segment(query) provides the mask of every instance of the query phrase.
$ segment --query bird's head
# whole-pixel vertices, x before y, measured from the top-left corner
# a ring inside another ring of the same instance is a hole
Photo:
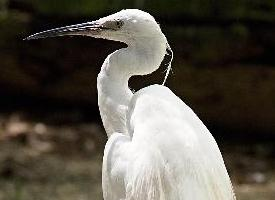
[[[159,26],[156,22],[154,18],[149,14],[140,10],[134,9],[126,9],[111,15],[98,19],[99,20],[84,23],[73,25],[57,28],[41,32],[34,34],[26,38],[26,40],[37,39],[41,38],[62,36],[71,35],[77,35],[88,36],[124,42],[129,44],[131,41],[139,39],[141,37],[153,37],[162,34],[161,30]]]
[[[130,46],[132,44],[146,44],[154,42],[155,43],[159,43],[163,45],[163,55],[166,47],[166,53],[170,55],[170,60],[168,65],[167,70],[163,84],[164,84],[171,68],[171,64],[173,57],[173,53],[168,43],[166,38],[162,32],[159,25],[151,15],[143,11],[136,9],[126,9],[106,17],[101,18],[97,20],[84,23],[78,24],[57,28],[37,33],[25,38],[25,40],[29,40],[42,38],[62,36],[72,36],[77,35],[94,37],[123,42]],[[159,65],[157,64],[153,69],[152,71],[157,69]],[[162,57],[161,53],[159,56]]]

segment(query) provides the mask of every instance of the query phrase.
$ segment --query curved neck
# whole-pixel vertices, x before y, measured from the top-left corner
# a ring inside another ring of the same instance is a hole
[[[134,41],[128,44],[128,47],[116,51],[108,56],[105,60],[97,79],[98,99],[99,108],[104,127],[107,133],[108,137],[115,132],[118,132],[129,135],[126,126],[126,115],[129,104],[133,94],[128,85],[128,81],[131,76],[149,74],[158,69],[159,66],[164,57],[166,50],[166,41],[165,37],[151,37],[149,38],[142,38],[136,42]]]

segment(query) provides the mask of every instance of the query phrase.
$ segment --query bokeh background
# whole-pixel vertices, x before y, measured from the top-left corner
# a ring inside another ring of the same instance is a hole
[[[107,54],[125,45],[119,43],[82,37],[69,37],[45,39],[36,41],[22,41],[24,37],[42,30],[96,19],[124,8],[139,8],[151,13],[161,25],[174,51],[173,74],[169,77],[167,85],[189,105],[193,108],[214,135],[222,151],[239,200],[275,200],[275,75],[275,1],[265,0],[169,0],[77,0],[0,0],[0,176],[0,200],[28,200],[33,199],[50,200],[102,200],[101,187],[101,161],[106,138],[99,115],[97,104],[96,77]],[[161,83],[166,68],[162,66],[157,72],[145,77],[133,77],[130,81],[130,87],[136,90],[149,84]]]

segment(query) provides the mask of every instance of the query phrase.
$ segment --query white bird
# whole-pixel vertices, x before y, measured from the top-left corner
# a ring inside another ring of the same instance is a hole
[[[27,40],[40,38],[70,35],[80,35],[117,41],[126,43],[128,47],[117,50],[107,57],[97,78],[98,100],[99,108],[104,127],[108,136],[108,140],[104,152],[102,174],[103,195],[105,200],[234,200],[235,196],[232,187],[222,156],[214,138],[203,123],[192,110],[168,88],[162,85],[152,85],[144,88],[134,93],[128,88],[128,81],[131,76],[149,74],[158,69],[166,53],[166,48],[170,49],[166,38],[155,19],[148,13],[135,9],[127,9],[95,21],[53,29],[28,36]],[[170,64],[165,78],[166,79],[170,69]]]

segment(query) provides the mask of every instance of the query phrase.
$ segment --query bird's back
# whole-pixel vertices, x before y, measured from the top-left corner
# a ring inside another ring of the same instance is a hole
[[[105,180],[112,182],[111,180],[122,180],[114,182],[117,188],[119,187],[122,194],[121,199],[132,200],[229,200],[235,199],[230,180],[228,175],[219,149],[213,137],[204,125],[190,108],[186,105],[166,87],[158,85],[153,85],[138,91],[133,97],[129,106],[128,119],[127,124],[130,136],[121,136],[124,138],[110,140],[105,151],[105,163],[108,163],[108,170],[105,166]],[[105,200],[116,200],[111,198]],[[117,185],[121,183],[121,187]]]

